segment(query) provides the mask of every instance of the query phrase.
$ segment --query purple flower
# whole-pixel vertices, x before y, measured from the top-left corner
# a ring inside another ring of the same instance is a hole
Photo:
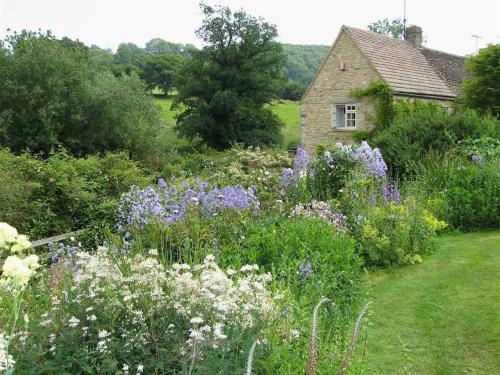
[[[161,223],[167,225],[178,222],[184,219],[188,210],[194,207],[206,216],[212,216],[225,209],[240,211],[251,209],[255,212],[259,211],[260,203],[253,188],[246,189],[241,186],[229,186],[221,189],[217,188],[207,191],[208,187],[206,183],[199,183],[198,188],[190,186],[188,182],[184,181],[180,190],[173,185],[165,185],[156,190],[150,187],[141,190],[137,187],[132,187],[131,191],[122,195],[118,211],[118,230],[123,231],[132,226],[136,226],[141,229],[153,222]]]
[[[313,272],[312,270],[312,266],[308,258],[305,262],[302,262],[299,266],[299,277],[303,278],[307,278],[311,276]]]
[[[313,201],[309,203],[302,205],[298,205],[293,208],[289,216],[292,217],[303,217],[316,218],[321,219],[326,221],[334,227],[339,231],[345,232],[347,230],[346,226],[347,222],[347,217],[341,213],[333,211],[329,203],[321,201]]]
[[[357,147],[354,153],[354,158],[361,161],[365,168],[367,174],[379,178],[385,178],[387,170],[387,166],[378,148],[372,149],[365,140],[363,141],[359,147]]]
[[[307,172],[307,168],[309,164],[309,158],[307,153],[304,148],[298,147],[295,154],[293,169],[288,168],[283,169],[281,178],[280,182],[282,188],[286,188],[293,184],[297,182],[300,177],[304,176]]]
[[[385,202],[387,203],[391,202],[398,203],[400,202],[400,194],[398,189],[394,182],[391,182],[385,186],[381,186],[381,194]]]
[[[164,179],[162,178],[160,178],[157,183],[160,188],[166,188],[166,183]]]

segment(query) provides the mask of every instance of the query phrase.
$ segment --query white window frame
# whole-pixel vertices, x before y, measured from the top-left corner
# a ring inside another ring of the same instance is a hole
[[[357,105],[354,103],[341,103],[337,104],[332,104],[331,117],[332,128],[339,130],[356,130],[357,115],[356,117]]]

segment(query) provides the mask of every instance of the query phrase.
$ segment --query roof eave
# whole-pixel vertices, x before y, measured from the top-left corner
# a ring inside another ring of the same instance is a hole
[[[396,96],[402,96],[407,97],[420,98],[438,100],[454,101],[456,100],[456,96],[441,95],[431,94],[419,93],[411,92],[397,91],[393,91],[393,95]]]

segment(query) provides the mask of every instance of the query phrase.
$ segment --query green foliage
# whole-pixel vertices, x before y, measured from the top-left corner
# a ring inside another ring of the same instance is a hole
[[[463,85],[463,96],[461,100],[467,107],[476,109],[484,114],[490,114],[497,118],[500,116],[500,44],[492,44],[485,48],[481,49],[477,55],[468,57],[466,67],[471,76]]]
[[[202,4],[202,10],[205,16],[203,23],[197,34],[206,45],[202,50],[194,52],[180,74],[178,93],[174,101],[177,105],[182,104],[183,112],[177,116],[177,128],[181,134],[189,139],[201,138],[208,146],[218,149],[224,149],[237,142],[255,146],[262,145],[279,144],[281,136],[279,131],[282,124],[266,105],[279,95],[282,83],[281,70],[285,58],[279,43],[275,41],[278,32],[274,26],[248,15],[243,11],[232,12],[228,7],[212,7]]]
[[[422,262],[422,256],[431,252],[435,247],[435,232],[446,227],[446,222],[438,220],[412,197],[409,198],[400,203],[379,204],[375,206],[366,205],[362,211],[358,212],[359,219],[355,230],[359,248],[365,259],[367,265],[384,267],[395,265]]]
[[[237,266],[247,263],[256,263],[264,270],[272,273],[277,286],[286,287],[291,293],[291,297],[286,304],[283,319],[277,323],[280,334],[274,332],[269,338],[269,349],[258,363],[263,368],[257,373],[281,374],[300,373],[304,371],[310,344],[309,330],[313,308],[322,297],[330,298],[333,303],[325,312],[318,325],[320,348],[319,369],[331,370],[331,352],[337,358],[341,358],[347,346],[350,327],[359,295],[361,258],[355,253],[355,242],[349,237],[338,232],[323,220],[303,219],[266,220],[248,227],[244,241],[222,248],[220,256],[222,264]],[[287,337],[292,329],[299,329],[300,337],[292,341]]]
[[[140,69],[144,67],[146,59],[146,53],[143,48],[138,47],[135,43],[121,43],[118,47],[114,57],[116,63],[124,65],[133,65]]]
[[[61,234],[73,230],[87,228],[91,230],[90,237],[97,233],[102,237],[103,228],[114,225],[115,213],[121,193],[128,191],[131,185],[144,185],[150,181],[138,163],[130,160],[123,154],[108,154],[104,157],[94,156],[79,159],[72,157],[63,151],[52,153],[45,161],[26,154],[17,156],[2,148],[0,152],[0,221],[7,221],[35,239]]]
[[[191,44],[174,43],[166,41],[160,38],[154,38],[146,43],[145,48],[145,52],[152,54],[172,54],[185,56],[190,54],[192,51],[197,50],[195,46]]]
[[[27,150],[48,155],[53,148],[62,145],[73,154],[80,155],[106,151],[123,150],[129,151],[133,157],[146,158],[155,151],[151,141],[159,131],[159,112],[152,99],[145,91],[144,85],[136,75],[117,78],[97,67],[88,58],[88,48],[79,43],[67,39],[57,40],[50,34],[23,33],[11,35],[7,40],[9,49],[3,57],[0,67],[0,90],[3,94],[0,98],[0,144],[8,147],[15,152]]]
[[[283,99],[297,101],[301,99],[307,87],[303,84],[299,82],[293,81],[288,81],[283,90],[282,97]]]
[[[169,91],[174,87],[177,74],[182,64],[183,58],[179,55],[168,53],[157,53],[147,57],[141,76],[146,82],[148,89],[158,88],[163,91],[164,95],[168,95]]]
[[[434,103],[410,102],[401,101],[396,103],[394,118],[391,124],[383,130],[376,131],[371,142],[382,150],[385,159],[391,167],[393,171],[401,175],[413,173],[413,164],[424,157],[430,151],[444,151],[456,145],[458,141],[489,136],[495,138],[499,138],[500,125],[499,121],[487,116],[483,117],[472,110],[464,110],[451,113]]]
[[[321,64],[325,59],[330,49],[330,46],[320,45],[305,45],[283,44],[283,50],[286,55],[287,61],[283,69],[283,73],[288,79],[288,80],[300,83],[304,85],[309,85]]]
[[[499,163],[500,159],[498,155],[500,148],[497,143],[492,151],[489,147],[481,154],[481,147],[475,147],[474,153],[464,157],[464,149],[453,150],[445,154],[431,154],[424,158],[418,166],[414,190],[420,191],[425,195],[441,201],[440,205],[433,209],[454,228],[461,230],[496,228],[500,227],[500,174]]]
[[[401,19],[397,18],[390,21],[386,18],[370,23],[368,26],[368,30],[377,33],[388,36],[391,36],[396,39],[402,39],[404,35],[404,25]]]
[[[394,119],[395,111],[392,91],[386,82],[382,81],[372,81],[369,85],[367,89],[360,89],[354,90],[349,94],[356,98],[368,98],[374,101],[375,107],[375,116],[374,121],[375,128],[370,136],[390,125]]]

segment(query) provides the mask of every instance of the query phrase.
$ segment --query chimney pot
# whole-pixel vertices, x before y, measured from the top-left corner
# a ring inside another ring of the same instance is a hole
[[[418,26],[410,26],[406,28],[405,39],[419,49],[422,45],[422,28]]]

